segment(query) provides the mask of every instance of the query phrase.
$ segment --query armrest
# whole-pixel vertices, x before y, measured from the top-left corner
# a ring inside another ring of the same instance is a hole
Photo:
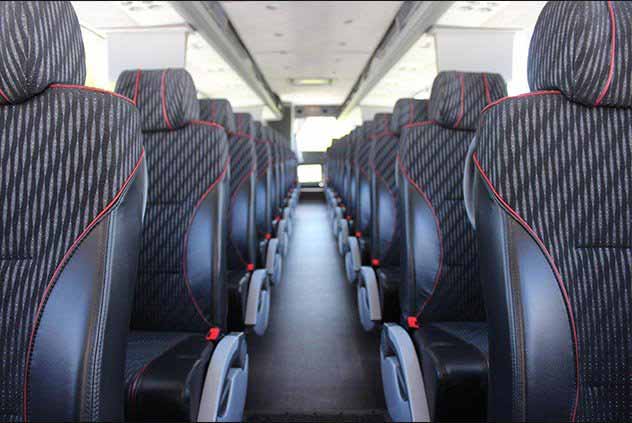
[[[362,266],[357,287],[357,298],[359,315],[363,328],[367,331],[373,331],[376,327],[376,322],[380,322],[382,317],[379,290],[374,270],[370,267]]]
[[[242,420],[245,405],[248,375],[248,356],[244,333],[231,333],[221,339],[215,349],[209,365],[204,383],[197,420],[202,422],[211,421],[225,422]]]
[[[270,295],[268,283],[268,276],[266,270],[262,269],[255,270],[250,279],[246,308],[245,318],[244,322],[246,326],[252,327],[255,333],[260,336],[264,334],[268,326],[270,305]]]
[[[386,323],[382,332],[380,349],[382,380],[388,410],[393,421],[431,421],[418,357],[416,351],[409,335],[402,327],[396,324]]]

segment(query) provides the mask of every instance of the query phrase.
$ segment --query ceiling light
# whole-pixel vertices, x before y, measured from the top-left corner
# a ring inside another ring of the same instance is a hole
[[[339,45],[340,46],[344,47],[345,46],[348,44],[345,42],[340,42]]]
[[[344,24],[348,24],[346,25],[353,23],[353,19],[348,19],[344,21]]]
[[[290,83],[296,86],[318,86],[331,85],[334,79],[328,78],[291,78]]]
[[[266,9],[270,10],[271,11],[277,10],[277,6],[275,5],[266,5]]]
[[[283,35],[283,33],[276,32],[275,31],[274,36],[278,37],[282,37]]]

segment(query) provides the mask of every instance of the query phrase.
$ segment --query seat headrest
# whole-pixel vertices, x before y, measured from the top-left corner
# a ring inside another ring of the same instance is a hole
[[[632,107],[632,2],[605,1],[601,2],[548,2],[542,11],[535,27],[530,46],[528,64],[528,79],[531,90],[559,90],[570,100],[589,106],[609,106]]]
[[[200,114],[195,85],[191,76],[185,69],[177,68],[145,70],[129,70],[122,72],[117,81],[115,91],[132,99],[141,113],[142,131],[174,130],[186,126],[189,122],[199,119]]]
[[[83,41],[78,19],[70,2],[9,1],[0,3],[0,105],[20,103],[42,92],[50,85],[56,83],[62,84],[83,85],[86,77],[85,56]]]
[[[394,107],[391,122],[391,131],[396,134],[400,134],[403,127],[413,123],[428,120],[428,100],[419,100],[411,98],[402,98],[397,101]]]
[[[501,75],[492,73],[458,72],[454,71],[439,72],[433,83],[429,105],[429,117],[444,127],[456,129],[475,130],[479,119],[480,113],[485,106],[507,95],[506,83]]]
[[[374,115],[373,122],[370,128],[370,136],[377,136],[381,134],[390,133],[390,130],[392,114],[388,113],[378,113]]]
[[[254,122],[251,115],[248,113],[235,113],[235,128],[236,128],[235,132],[239,133],[244,134],[250,137],[255,137],[255,129]]]
[[[235,117],[230,102],[225,99],[204,99],[199,100],[200,114],[200,120],[213,122],[224,127],[225,130],[230,133],[234,133],[236,128],[235,121]]]

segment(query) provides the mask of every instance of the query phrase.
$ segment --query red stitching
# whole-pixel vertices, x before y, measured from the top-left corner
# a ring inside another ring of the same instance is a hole
[[[610,60],[608,78],[606,84],[595,103],[595,107],[599,105],[609,90],[612,82],[614,72],[615,60],[616,34],[616,22],[614,14],[614,9],[611,1],[609,0],[607,3],[609,10],[610,19],[611,23],[611,43]]]
[[[418,192],[429,206],[435,222],[438,236],[440,249],[439,264],[431,292],[429,296],[425,301],[416,316],[419,320],[426,306],[432,298],[439,282],[442,271],[443,253],[443,242],[439,219],[433,206],[426,194],[412,179],[405,168],[400,156],[398,154],[397,161],[402,173]]]
[[[484,86],[487,103],[488,104],[490,104],[492,102],[490,92],[488,81],[486,75],[486,73],[482,73],[482,75]]]
[[[173,127],[170,122],[168,117],[166,103],[166,76],[167,70],[165,69],[162,74],[161,79],[161,95],[162,109],[163,117],[168,128],[172,130],[173,130]]]
[[[131,104],[135,105],[135,103],[129,98],[118,93],[112,92],[105,90],[93,87],[89,87],[80,85],[66,84],[61,84],[55,83],[57,84],[51,84],[48,88],[59,89],[75,89],[105,94],[113,96],[121,99]]]
[[[137,71],[135,84],[134,95],[133,99],[132,100],[135,105],[137,105],[138,96],[140,88],[141,69],[138,69]]]
[[[189,231],[196,215],[198,209],[204,200],[215,187],[224,177],[229,169],[230,159],[226,160],[226,161],[222,171],[220,174],[200,197],[195,205],[187,226],[184,239],[184,245],[182,261],[184,281],[188,291],[191,300],[198,314],[207,325],[211,326],[210,322],[205,318],[195,298],[188,278],[187,269],[187,250]]]
[[[460,107],[460,111],[456,122],[453,127],[454,129],[458,128],[458,127],[462,120],[464,115],[464,77],[463,73],[459,73],[460,84],[461,86]]]
[[[117,193],[112,199],[85,228],[70,246],[55,269],[46,287],[37,309],[27,349],[24,380],[23,403],[24,422],[28,422],[28,391],[30,372],[30,362],[36,336],[43,310],[63,268],[66,264],[79,245],[89,233],[114,206],[123,194],[128,185],[135,175],[144,159],[145,153],[144,148],[140,156],[132,170]]]
[[[4,92],[0,89],[0,96],[4,98],[4,99],[7,103],[11,103],[11,102]]]
[[[191,120],[190,122],[191,124],[195,124],[207,126],[217,128],[224,130],[225,130],[224,126],[216,122],[211,121],[197,120]]]
[[[489,104],[481,111],[481,116],[490,109],[497,105],[509,100],[529,97],[543,95],[561,95],[561,92],[557,90],[547,90],[543,91],[536,91],[522,94],[515,96],[509,96],[501,98]]]
[[[437,122],[433,120],[427,120],[425,121],[415,122],[405,125],[404,128],[411,128],[415,127],[424,126],[431,124],[435,124]]]
[[[508,211],[513,218],[531,235],[545,255],[556,277],[557,282],[564,298],[569,316],[573,334],[573,340],[575,352],[576,388],[576,396],[571,415],[571,421],[575,421],[579,397],[579,361],[578,340],[574,316],[569,296],[562,278],[552,256],[541,239],[535,231],[500,195],[495,188],[479,162],[475,152],[472,157],[479,173],[483,178],[485,182],[504,209]]]

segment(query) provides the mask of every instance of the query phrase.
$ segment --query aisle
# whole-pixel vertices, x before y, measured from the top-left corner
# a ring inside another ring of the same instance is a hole
[[[273,293],[270,325],[264,338],[249,336],[250,374],[246,413],[253,421],[270,416],[298,419],[302,416],[317,414],[324,419],[343,413],[354,421],[356,417],[379,421],[383,418],[384,401],[380,377],[378,335],[365,333],[360,326],[356,309],[355,290],[346,282],[342,260],[336,250],[336,245],[330,229],[323,197],[312,194],[311,198],[302,197],[295,216],[295,230],[286,264],[284,281]]]

